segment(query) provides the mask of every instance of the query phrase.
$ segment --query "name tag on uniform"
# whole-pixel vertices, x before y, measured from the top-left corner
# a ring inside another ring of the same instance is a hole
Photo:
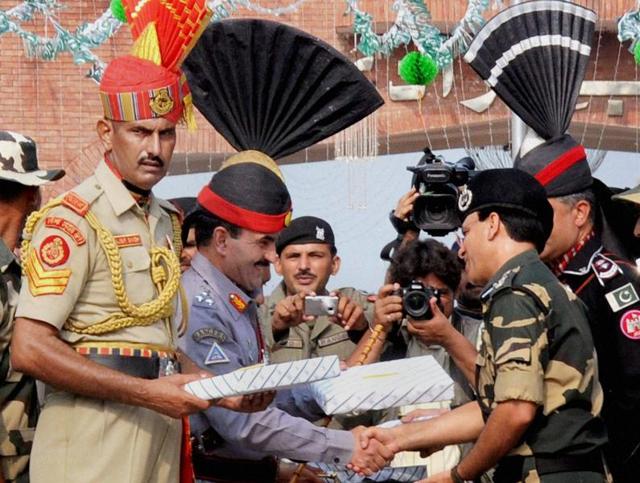
[[[303,348],[303,341],[300,339],[288,339],[284,347],[288,348],[301,349]]]
[[[322,348],[331,345],[350,339],[348,334],[345,330],[345,332],[341,332],[328,337],[318,339],[318,346]]]
[[[114,236],[116,243],[119,248],[142,246],[142,241],[140,235],[136,234],[130,234],[128,235],[122,235]]]

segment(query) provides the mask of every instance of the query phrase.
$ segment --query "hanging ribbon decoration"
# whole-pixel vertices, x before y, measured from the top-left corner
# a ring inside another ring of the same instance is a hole
[[[618,23],[618,41],[623,42],[628,40],[632,41],[629,49],[631,53],[633,53],[636,63],[640,65],[640,0],[637,1],[635,10],[630,11],[621,17]]]
[[[106,65],[92,50],[101,45],[114,35],[122,25],[122,21],[115,17],[109,7],[93,22],[80,24],[74,31],[67,30],[56,20],[57,16],[54,11],[64,9],[63,5],[54,0],[26,0],[13,8],[4,11],[0,10],[0,35],[11,33],[18,35],[23,41],[25,52],[28,57],[51,61],[56,60],[59,55],[67,52],[71,54],[75,64],[92,64],[86,76],[99,83]],[[267,8],[252,0],[210,0],[209,5],[214,13],[213,20],[219,20],[230,16],[241,7],[260,14],[278,16],[295,12],[307,0],[296,0],[285,6],[274,8]],[[40,36],[21,27],[22,23],[34,20],[36,14],[40,14],[53,28],[55,36],[50,37]]]
[[[390,56],[398,47],[413,43],[420,53],[429,57],[435,61],[440,70],[452,63],[454,57],[466,51],[471,40],[475,34],[485,23],[483,15],[490,5],[490,0],[469,0],[465,14],[453,30],[450,38],[445,41],[443,34],[431,24],[431,14],[423,0],[395,0],[392,8],[396,13],[395,21],[388,31],[380,35],[374,32],[372,15],[359,9],[357,0],[347,0],[347,13],[354,14],[354,32],[358,37],[358,49],[364,56],[372,56],[376,54]],[[501,2],[496,0],[496,5],[500,8]]]

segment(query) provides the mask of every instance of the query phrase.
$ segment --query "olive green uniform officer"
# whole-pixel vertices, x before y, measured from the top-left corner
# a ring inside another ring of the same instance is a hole
[[[501,404],[510,401],[525,401],[535,404],[538,409],[520,440],[497,465],[494,481],[584,481],[604,481],[602,448],[606,441],[605,425],[599,417],[603,402],[603,393],[597,376],[597,361],[586,308],[570,289],[563,286],[543,263],[534,249],[528,249],[510,258],[493,273],[481,295],[485,325],[482,334],[482,345],[476,360],[476,392],[485,423]],[[475,266],[483,239],[478,242],[481,222],[492,223],[487,216],[493,209],[501,217],[534,217],[540,220],[545,235],[536,239],[527,232],[517,233],[516,223],[506,230],[512,239],[531,242],[541,251],[552,229],[552,208],[546,200],[544,189],[527,174],[516,170],[488,170],[477,175],[460,197],[460,209],[464,220],[463,231],[466,236],[461,248],[470,279],[483,271]],[[497,195],[497,191],[511,192],[519,189],[521,193]]]
[[[295,315],[289,312],[285,329],[277,327],[275,314],[280,303],[292,308],[284,298],[311,292],[317,295],[330,295],[326,287],[330,277],[338,272],[341,261],[336,249],[334,232],[329,223],[319,217],[305,216],[294,219],[278,236],[275,249],[278,256],[275,264],[276,270],[284,279],[265,300],[259,314],[267,345],[271,350],[270,358],[271,362],[283,362],[336,354],[342,360],[347,360],[354,350],[357,342],[373,319],[374,304],[368,300],[368,294],[352,288],[342,288],[334,291],[339,298],[337,314],[331,316],[323,315],[312,317]],[[295,299],[292,305],[300,304],[304,305],[302,301]]]
[[[445,344],[456,363],[475,386],[478,399],[428,421],[404,425],[390,430],[368,429],[364,437],[374,437],[396,451],[411,449],[437,449],[453,443],[475,442],[470,451],[452,471],[430,476],[425,483],[472,480],[496,465],[494,481],[498,483],[537,482],[553,483],[580,481],[585,483],[605,481],[602,449],[607,440],[604,423],[599,416],[603,401],[603,393],[598,379],[596,355],[585,305],[572,292],[561,284],[539,258],[553,226],[553,211],[541,184],[525,172],[514,169],[483,170],[472,178],[459,197],[463,237],[459,253],[464,260],[469,282],[485,287],[482,294],[484,326],[482,333],[482,345],[479,352],[459,333],[456,341]]]
[[[346,360],[354,351],[356,344],[349,332],[339,325],[328,316],[318,316],[312,321],[289,328],[288,332],[283,332],[276,340],[270,326],[270,319],[273,315],[276,304],[286,297],[284,280],[276,288],[265,300],[265,304],[261,307],[260,314],[266,341],[271,351],[270,362],[282,362],[305,359],[330,355],[337,355],[340,360]],[[368,294],[353,288],[348,287],[336,290],[340,295],[348,298],[363,309],[367,318],[372,317],[373,304],[368,298]],[[355,331],[358,338],[363,335],[361,331]]]
[[[28,481],[28,464],[38,411],[35,379],[14,370],[10,362],[10,343],[13,334],[15,313],[21,284],[21,268],[14,252],[19,240],[21,230],[27,216],[40,205],[40,193],[39,186],[61,178],[65,173],[63,169],[41,170],[38,166],[36,144],[31,138],[8,131],[0,131],[0,319],[0,481],[15,482]]]

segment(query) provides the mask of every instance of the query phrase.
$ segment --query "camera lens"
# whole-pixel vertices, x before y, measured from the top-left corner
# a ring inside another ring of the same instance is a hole
[[[410,290],[405,295],[403,299],[403,307],[405,312],[414,319],[419,320],[424,320],[432,317],[430,308],[428,295],[422,290]]]

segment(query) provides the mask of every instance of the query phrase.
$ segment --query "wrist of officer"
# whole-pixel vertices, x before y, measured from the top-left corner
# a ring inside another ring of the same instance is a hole
[[[468,481],[472,481],[474,479],[470,478],[468,479],[461,476],[459,469],[459,464],[458,464],[451,468],[450,475],[453,482],[454,483],[464,483]]]

